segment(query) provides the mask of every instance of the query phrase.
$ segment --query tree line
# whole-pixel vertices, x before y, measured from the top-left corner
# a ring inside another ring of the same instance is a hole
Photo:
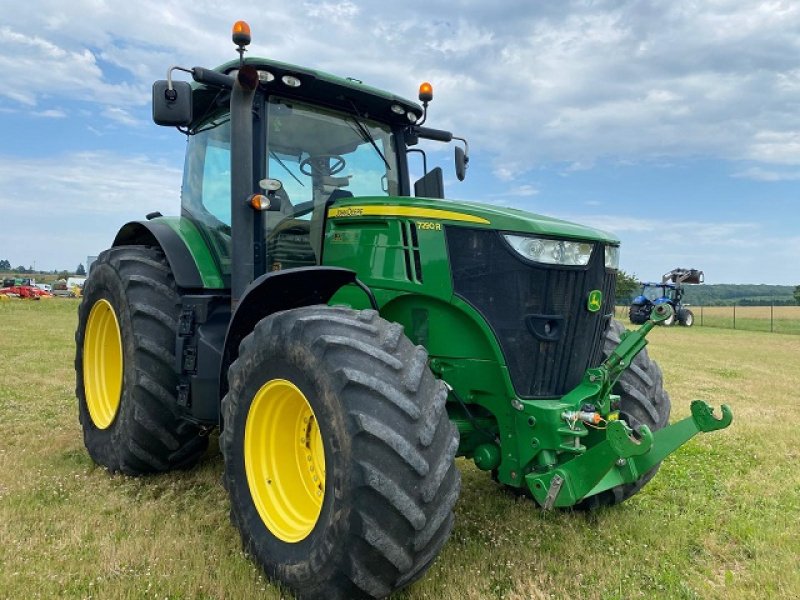
[[[35,270],[33,266],[26,267],[22,265],[16,267],[12,267],[11,262],[6,259],[0,259],[0,272],[31,275],[32,274],[48,274],[63,275],[63,279],[70,274],[67,270],[61,271],[57,270],[49,271]],[[80,263],[74,272],[75,275],[80,276],[86,276],[86,269],[82,263]]]
[[[703,284],[703,285],[686,285],[682,302],[689,304],[708,306],[721,306],[737,304],[742,306],[785,305],[800,305],[800,285],[795,286],[760,284]],[[635,274],[629,274],[624,271],[620,270],[617,277],[616,292],[617,304],[629,304],[640,292],[642,286]]]

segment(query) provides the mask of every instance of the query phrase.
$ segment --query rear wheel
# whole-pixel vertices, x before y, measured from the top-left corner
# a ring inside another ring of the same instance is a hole
[[[691,327],[694,322],[694,316],[691,310],[685,309],[680,310],[679,320],[680,324],[687,327]]]
[[[453,460],[459,440],[445,410],[446,390],[427,368],[427,352],[404,337],[401,326],[384,321],[373,311],[356,311],[339,307],[315,306],[277,313],[262,320],[240,346],[240,354],[229,370],[230,389],[223,401],[224,428],[220,440],[225,462],[225,483],[231,497],[231,516],[240,532],[244,546],[270,577],[291,588],[299,597],[323,599],[384,597],[420,577],[438,554],[453,526],[453,510],[461,481]]]
[[[182,418],[177,411],[175,361],[175,342],[180,299],[168,264],[160,250],[138,246],[126,246],[103,251],[93,266],[84,288],[76,337],[76,392],[85,446],[94,461],[112,470],[134,475],[192,466],[200,457],[208,445],[197,426]]]
[[[615,385],[613,392],[620,395],[621,402],[620,415],[632,429],[636,429],[642,424],[647,425],[653,432],[668,425],[671,407],[669,396],[663,388],[663,378],[661,370],[657,363],[648,357],[647,349],[643,349],[634,359],[629,368],[625,370]],[[588,509],[617,504],[635,495],[653,478],[659,468],[660,463],[634,483],[621,485],[586,499],[576,506],[580,508]],[[603,345],[603,359],[607,358],[619,343],[621,334],[626,330],[621,323],[612,319],[605,331]]]

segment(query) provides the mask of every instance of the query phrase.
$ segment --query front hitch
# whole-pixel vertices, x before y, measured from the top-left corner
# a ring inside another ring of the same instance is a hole
[[[606,420],[604,439],[548,472],[531,472],[525,476],[525,481],[534,497],[544,509],[573,506],[585,498],[623,484],[634,483],[665,458],[700,432],[709,432],[726,428],[731,424],[733,416],[729,405],[722,404],[720,418],[715,417],[712,407],[699,399],[691,403],[691,416],[655,432],[642,424],[635,433],[623,420]],[[673,312],[671,306],[664,304],[655,308],[650,319],[637,330],[624,332],[618,345],[602,365],[589,370],[581,383],[564,397],[565,401],[595,404],[602,413],[610,412],[613,385],[635,357],[647,344],[645,336],[656,324],[669,318]],[[576,412],[563,414],[574,418]]]
[[[645,424],[635,433],[622,421],[612,421],[608,424],[605,439],[578,456],[564,463],[554,470],[545,474],[530,473],[525,479],[530,491],[544,509],[573,506],[583,499],[623,484],[635,482],[665,458],[700,432],[708,432],[726,428],[731,424],[733,416],[730,406],[722,404],[720,419],[714,416],[712,407],[700,400],[694,400],[691,405],[691,416],[653,433]]]

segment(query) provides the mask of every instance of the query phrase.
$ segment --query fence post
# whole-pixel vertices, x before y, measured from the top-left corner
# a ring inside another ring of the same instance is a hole
[[[770,315],[770,332],[774,332],[773,326],[774,318],[774,300],[772,300],[770,308],[771,308]]]
[[[701,305],[700,308],[701,312],[700,313],[700,325],[703,326],[703,305]]]
[[[734,300],[733,307],[733,328],[735,331],[736,327],[736,303]]]

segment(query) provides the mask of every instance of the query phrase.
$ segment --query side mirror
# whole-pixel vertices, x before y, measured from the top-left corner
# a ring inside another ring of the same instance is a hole
[[[160,80],[153,83],[152,98],[152,112],[153,120],[157,125],[174,126],[187,126],[191,124],[193,115],[192,108],[192,91],[191,86],[188,82],[178,81],[172,81],[172,90],[166,80]]]
[[[459,146],[455,146],[455,167],[456,175],[459,181],[463,181],[465,177],[467,165],[469,160],[464,150]]]

